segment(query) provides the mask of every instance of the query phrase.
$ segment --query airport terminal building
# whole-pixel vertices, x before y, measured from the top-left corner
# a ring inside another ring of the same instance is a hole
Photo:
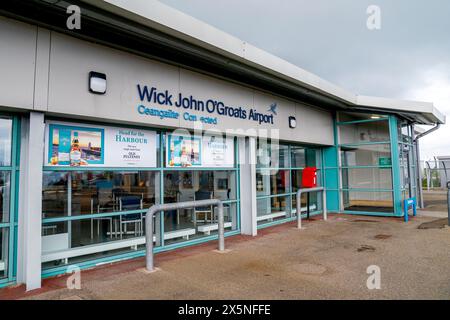
[[[446,119],[431,103],[362,96],[351,93],[247,43],[155,1],[136,0],[64,1],[18,0],[0,4],[0,213],[0,287],[24,283],[29,290],[40,287],[41,279],[65,273],[73,264],[82,269],[144,255],[145,211],[154,204],[216,198],[223,200],[226,236],[241,234],[256,235],[260,229],[297,219],[295,195],[301,184],[304,168],[317,168],[317,185],[325,187],[327,211],[334,213],[403,217],[403,200],[417,199],[420,204],[420,171],[418,167],[418,138],[427,133],[416,129],[417,124],[440,126]],[[155,253],[218,239],[216,208],[204,207],[163,212],[155,216]],[[302,214],[320,214],[323,209],[319,192],[302,197]],[[81,10],[81,29],[68,29],[68,5],[77,5]]]

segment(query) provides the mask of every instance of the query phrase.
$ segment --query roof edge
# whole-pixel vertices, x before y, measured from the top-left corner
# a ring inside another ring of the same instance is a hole
[[[102,1],[90,0],[81,0],[89,4],[131,20],[143,25],[157,30],[192,44],[199,46],[235,61],[243,63],[295,84],[345,103],[352,107],[367,107],[389,111],[396,111],[404,113],[421,114],[431,123],[445,123],[445,116],[431,103],[425,102],[375,97],[354,94],[336,85],[281,58],[254,46],[200,20],[155,0],[106,0]]]

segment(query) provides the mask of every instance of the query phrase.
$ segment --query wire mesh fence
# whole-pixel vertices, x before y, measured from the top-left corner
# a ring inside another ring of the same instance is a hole
[[[445,160],[442,156],[442,158],[437,158],[433,160],[424,161],[420,161],[422,172],[422,186],[423,190],[446,190],[446,185],[449,180],[450,182],[450,157],[445,157]]]

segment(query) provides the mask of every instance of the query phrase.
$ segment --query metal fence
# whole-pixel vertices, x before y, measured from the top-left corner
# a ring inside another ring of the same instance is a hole
[[[450,181],[450,158],[445,160],[437,159],[425,161],[420,161],[420,165],[422,172],[422,186],[423,190],[435,190],[437,189],[446,190],[447,182]]]

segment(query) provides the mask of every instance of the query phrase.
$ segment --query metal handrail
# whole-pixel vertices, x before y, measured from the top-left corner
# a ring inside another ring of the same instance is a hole
[[[212,206],[217,205],[218,209],[218,232],[219,240],[218,251],[225,251],[224,236],[224,215],[223,204],[221,200],[217,199],[209,199],[203,200],[182,202],[154,205],[149,208],[145,216],[146,222],[146,270],[150,272],[154,270],[153,243],[153,216],[157,213],[163,211],[174,210],[186,208],[192,208],[204,206]]]
[[[326,196],[326,193],[324,187],[314,187],[316,188],[311,188],[299,189],[296,194],[296,200],[297,220],[297,228],[300,229],[302,228],[301,209],[301,197],[302,193],[314,192],[318,192],[322,191],[323,195],[322,197],[323,203],[323,216],[324,220],[327,220]]]

